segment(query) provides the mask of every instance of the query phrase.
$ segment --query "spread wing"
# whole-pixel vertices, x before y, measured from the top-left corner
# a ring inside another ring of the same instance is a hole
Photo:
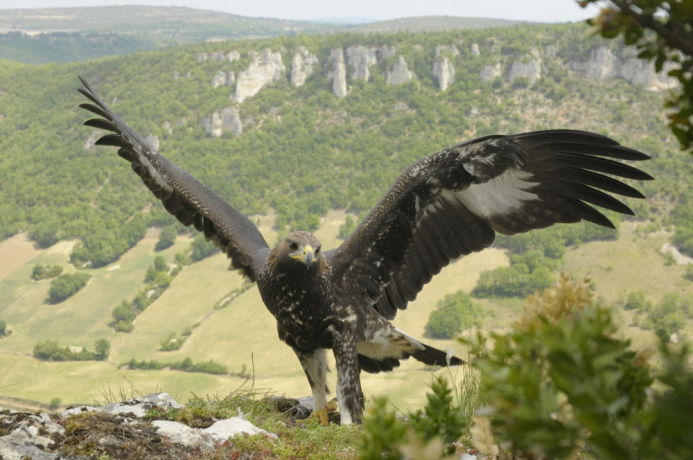
[[[590,204],[625,214],[634,214],[627,206],[603,191],[628,197],[645,198],[638,190],[606,175],[637,180],[651,180],[651,176],[633,167],[613,160],[647,160],[649,156],[625,147],[606,137],[592,133],[570,130],[552,130],[505,136],[489,136],[456,145],[416,162],[406,170],[349,238],[330,255],[336,278],[343,288],[369,297],[374,307],[388,319],[393,319],[398,309],[405,309],[427,282],[445,266],[458,257],[487,248],[493,243],[496,232],[509,235],[547,227],[557,223],[571,223],[583,220],[613,228],[613,224]]]
[[[87,120],[85,125],[113,132],[100,138],[95,144],[119,147],[118,154],[131,163],[131,167],[153,194],[161,201],[168,212],[173,215],[185,226],[193,225],[226,254],[232,261],[232,266],[242,271],[244,275],[253,280],[264,262],[269,246],[255,225],[247,218],[215,193],[192,176],[165,158],[149,145],[107,106],[88,83],[80,77],[84,89],[77,90],[95,104],[85,103],[79,106],[101,117]]]

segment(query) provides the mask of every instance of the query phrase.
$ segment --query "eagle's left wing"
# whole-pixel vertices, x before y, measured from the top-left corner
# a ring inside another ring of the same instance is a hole
[[[186,226],[192,225],[226,254],[232,261],[232,266],[253,281],[263,266],[269,247],[259,230],[248,218],[195,178],[167,159],[148,144],[104,103],[87,81],[79,77],[84,87],[77,90],[94,103],[83,103],[81,107],[101,117],[88,120],[83,124],[112,132],[96,141],[96,145],[119,146],[118,155],[130,162],[133,170],[142,180],[152,194],[160,200],[168,212],[176,217],[179,222]]]
[[[575,130],[551,130],[506,136],[489,136],[453,146],[416,162],[405,171],[349,238],[335,251],[325,254],[331,258],[335,278],[343,289],[369,297],[375,308],[387,319],[393,319],[398,309],[405,309],[431,277],[456,258],[488,247],[494,242],[495,232],[509,235],[547,227],[556,223],[570,223],[582,220],[613,228],[612,223],[589,203],[624,214],[634,214],[627,206],[603,191],[636,198],[645,198],[637,190],[604,174],[637,180],[651,180],[651,176],[635,168],[607,158],[626,160],[647,160],[650,156],[622,146],[605,136]]]

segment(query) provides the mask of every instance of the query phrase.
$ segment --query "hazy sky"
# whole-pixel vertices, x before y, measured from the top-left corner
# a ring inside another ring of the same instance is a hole
[[[226,12],[245,16],[290,19],[344,18],[368,18],[381,20],[415,16],[438,15],[497,18],[546,22],[556,22],[579,21],[595,15],[596,8],[586,10],[579,7],[574,0],[372,0],[342,0],[336,1],[316,0],[130,0],[125,2],[113,0],[0,0],[0,9],[88,6],[101,6],[119,4],[135,4],[165,6],[186,6],[194,8]]]

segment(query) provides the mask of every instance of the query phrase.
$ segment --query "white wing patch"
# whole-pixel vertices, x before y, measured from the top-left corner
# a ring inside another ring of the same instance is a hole
[[[165,180],[149,160],[146,155],[142,152],[140,148],[137,148],[137,142],[133,142],[129,142],[135,147],[134,149],[138,156],[138,162],[148,170],[149,174],[156,182],[160,187],[168,192],[172,191],[172,188]],[[155,150],[149,146],[150,153],[156,154]]]
[[[357,343],[357,352],[360,354],[376,360],[382,360],[386,358],[392,358],[401,359],[405,354],[410,355],[416,351],[425,349],[422,344],[396,328],[390,326],[379,330],[375,333],[371,340]]]
[[[526,181],[532,174],[522,171],[508,169],[502,174],[487,182],[473,185],[462,191],[454,192],[446,190],[441,193],[445,195],[452,195],[461,202],[473,213],[479,216],[488,217],[505,214],[518,209],[526,202],[536,200],[539,196],[524,190],[536,184]]]

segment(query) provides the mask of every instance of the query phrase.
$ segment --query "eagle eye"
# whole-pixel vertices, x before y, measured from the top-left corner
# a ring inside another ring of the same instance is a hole
[[[319,246],[317,249],[316,247],[315,254],[315,255],[319,254],[321,249]]]
[[[294,242],[290,242],[289,245],[289,249],[292,251],[294,251],[298,250],[298,244]]]

